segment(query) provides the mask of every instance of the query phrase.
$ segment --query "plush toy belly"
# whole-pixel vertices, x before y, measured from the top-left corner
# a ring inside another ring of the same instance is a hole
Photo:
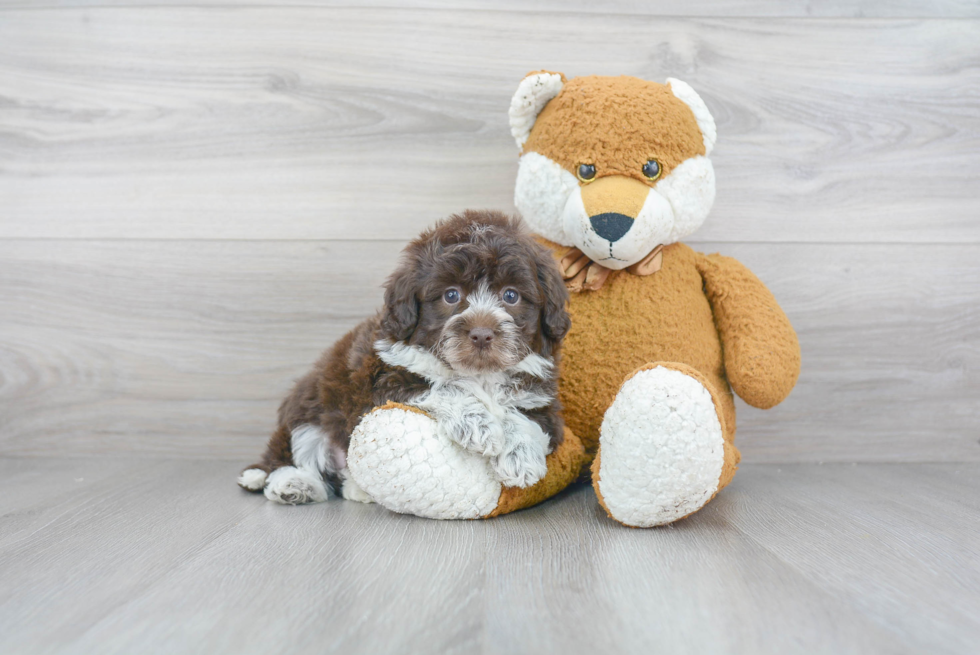
[[[655,362],[673,362],[690,366],[704,376],[717,393],[726,428],[725,440],[731,442],[734,435],[735,418],[732,394],[725,376],[721,343],[696,263],[701,255],[682,243],[665,247],[662,268],[648,277],[616,271],[599,290],[573,293],[570,302],[572,327],[563,344],[560,393],[566,425],[580,438],[588,453],[594,453],[597,447],[603,418],[626,379],[639,368]]]

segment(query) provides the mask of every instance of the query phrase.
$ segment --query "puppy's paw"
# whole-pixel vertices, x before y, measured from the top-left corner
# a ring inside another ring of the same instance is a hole
[[[451,439],[467,450],[486,456],[493,456],[498,455],[503,451],[505,440],[502,425],[483,408],[468,408],[461,412],[439,417],[440,429]]]
[[[329,495],[326,485],[320,476],[308,470],[288,466],[274,470],[267,478],[264,494],[268,499],[281,504],[293,505],[326,501]]]
[[[504,486],[525,488],[532,486],[545,476],[547,472],[545,449],[538,444],[527,441],[522,441],[513,444],[512,448],[491,458],[490,462],[493,469]]]
[[[368,504],[373,503],[373,499],[348,475],[344,479],[341,490],[341,495],[344,499]]]
[[[253,492],[261,491],[265,487],[267,476],[264,470],[257,468],[250,468],[243,471],[240,475],[237,481],[242,488]]]

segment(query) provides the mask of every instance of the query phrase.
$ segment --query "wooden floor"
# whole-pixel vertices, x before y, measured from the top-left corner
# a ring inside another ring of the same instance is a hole
[[[607,520],[589,487],[577,487],[533,509],[490,521],[439,522],[392,514],[381,508],[337,500],[314,506],[281,507],[235,487],[236,464],[218,461],[0,458],[4,492],[0,499],[0,653],[589,653],[975,653],[980,639],[980,464],[746,465],[731,486],[701,513],[665,529],[631,530]]]

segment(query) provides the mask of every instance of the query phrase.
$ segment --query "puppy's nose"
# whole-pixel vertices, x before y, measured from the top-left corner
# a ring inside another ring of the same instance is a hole
[[[469,337],[473,344],[482,349],[490,345],[494,337],[494,331],[485,327],[477,327],[470,330]]]
[[[633,224],[634,219],[624,214],[611,212],[595,215],[590,217],[590,221],[595,232],[600,236],[610,242],[615,242],[621,238],[629,231]]]

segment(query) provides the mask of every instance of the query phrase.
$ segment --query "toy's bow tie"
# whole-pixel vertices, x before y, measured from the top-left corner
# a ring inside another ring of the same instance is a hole
[[[593,261],[578,248],[572,247],[565,254],[560,261],[560,269],[567,288],[573,293],[585,290],[594,291],[600,289],[613,271]],[[663,245],[659,245],[640,261],[626,268],[627,272],[634,275],[645,276],[653,274],[660,270],[663,260]]]

